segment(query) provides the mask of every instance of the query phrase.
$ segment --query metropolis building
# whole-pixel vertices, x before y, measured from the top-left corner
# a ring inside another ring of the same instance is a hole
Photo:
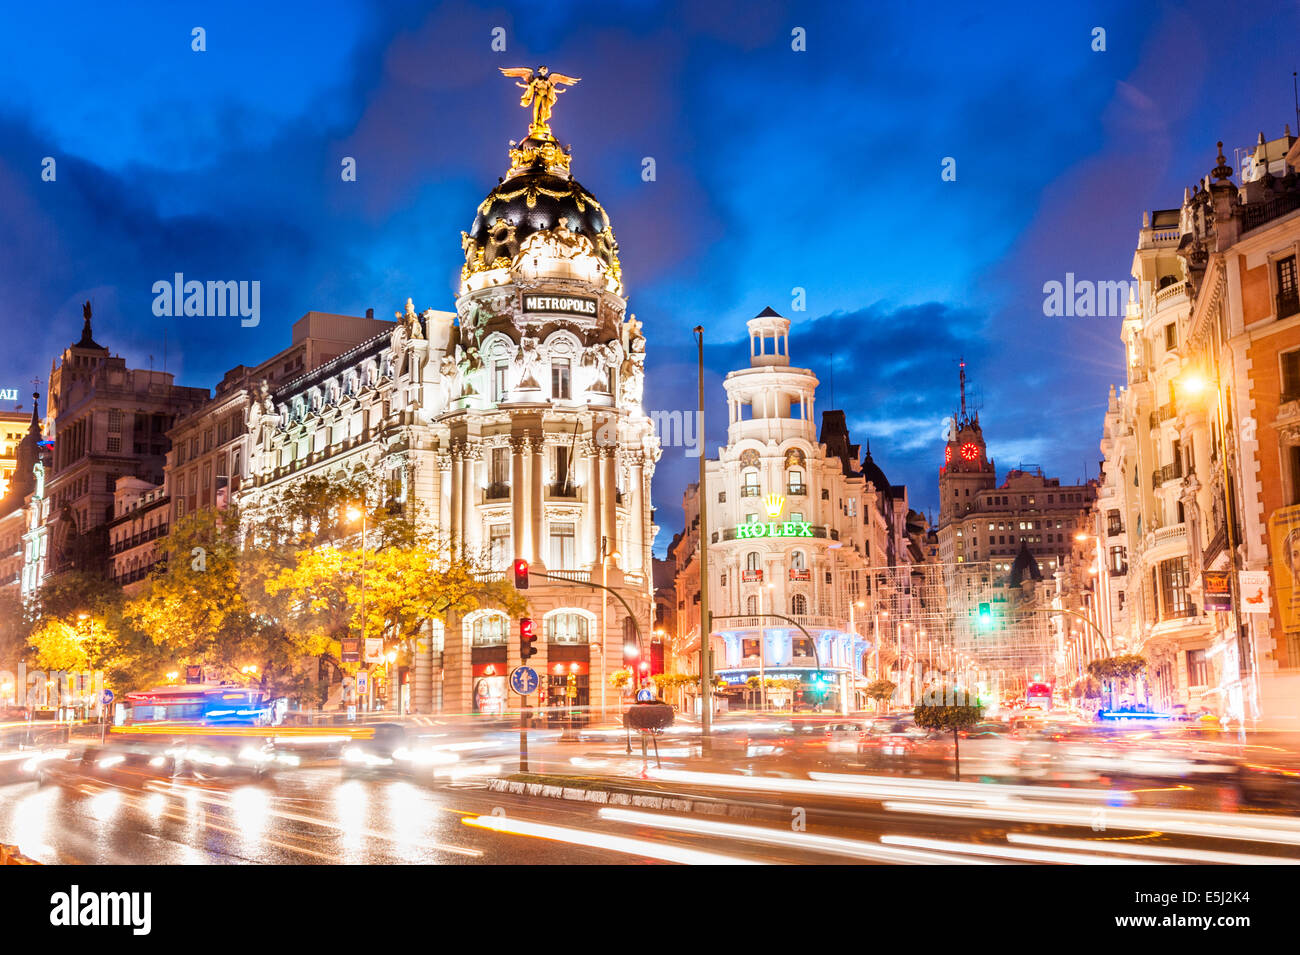
[[[247,412],[248,471],[240,504],[254,507],[310,474],[346,472],[360,464],[381,481],[375,495],[390,505],[410,506],[427,527],[427,537],[505,574],[518,556],[532,565],[528,615],[535,621],[539,654],[528,663],[546,674],[543,701],[618,711],[618,691],[609,688],[609,675],[624,665],[625,644],[646,651],[651,630],[653,514],[649,489],[660,446],[642,402],[646,342],[636,317],[629,314],[614,233],[604,208],[570,173],[571,155],[550,133],[549,110],[535,117],[526,139],[511,146],[505,177],[480,203],[462,243],[465,258],[455,311],[417,310],[411,300],[383,331],[296,377],[259,389]],[[519,662],[518,621],[491,607],[434,626],[414,647],[410,701],[413,712],[500,712],[507,704],[506,675]],[[633,615],[592,583],[609,585],[632,608]]]

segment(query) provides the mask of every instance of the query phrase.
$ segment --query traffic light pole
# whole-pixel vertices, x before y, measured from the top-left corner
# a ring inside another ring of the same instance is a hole
[[[521,773],[529,772],[527,731],[528,705],[527,695],[521,695],[519,750],[519,769]]]
[[[1077,617],[1085,622],[1100,638],[1109,656],[1114,656],[1113,651],[1105,634],[1091,619],[1078,612],[1062,608],[1022,608],[1018,612],[1029,613],[1067,614]]]

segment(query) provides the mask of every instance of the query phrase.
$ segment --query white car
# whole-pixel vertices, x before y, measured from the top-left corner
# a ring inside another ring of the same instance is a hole
[[[839,722],[828,725],[826,732],[826,749],[828,753],[855,754],[859,753],[859,745],[866,728],[863,723],[853,722]]]

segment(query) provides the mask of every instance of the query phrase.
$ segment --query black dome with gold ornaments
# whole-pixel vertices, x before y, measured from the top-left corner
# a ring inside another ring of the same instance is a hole
[[[591,242],[592,252],[619,284],[620,272],[617,243],[607,215],[598,201],[569,174],[571,154],[556,141],[547,124],[558,84],[573,85],[577,79],[548,72],[544,66],[535,71],[525,69],[501,71],[529,81],[517,84],[526,91],[520,105],[534,105],[534,119],[527,138],[517,144],[511,142],[509,172],[480,204],[470,231],[461,235],[466,261],[462,275],[467,278],[475,272],[509,266],[528,237],[541,231],[555,231],[568,242],[578,235]]]

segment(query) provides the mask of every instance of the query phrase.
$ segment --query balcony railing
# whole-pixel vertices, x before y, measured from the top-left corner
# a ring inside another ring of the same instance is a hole
[[[1294,292],[1287,294],[1279,294],[1276,299],[1276,317],[1279,319],[1291,316],[1300,311],[1300,294]]]
[[[1152,429],[1161,423],[1174,417],[1177,414],[1175,402],[1171,402],[1151,412],[1149,418],[1149,424]]]
[[[1243,233],[1259,227],[1274,219],[1300,208],[1300,191],[1294,191],[1260,202],[1248,204],[1242,208],[1242,229]]]
[[[807,493],[807,484],[788,484],[787,487],[786,492],[788,496],[805,496]]]
[[[788,572],[790,581],[811,581],[811,571],[806,569],[790,569]]]
[[[577,498],[577,488],[573,484],[564,482],[556,482],[547,485],[547,493],[549,497],[556,498]]]
[[[1186,523],[1180,523],[1156,529],[1151,532],[1151,538],[1149,546],[1157,546],[1185,539],[1186,535]]]
[[[1176,461],[1172,463],[1159,468],[1153,472],[1152,481],[1153,488],[1158,487],[1163,484],[1173,480],[1180,479],[1183,475],[1181,461]]]
[[[761,582],[763,579],[763,570],[744,570],[742,573],[742,582]]]
[[[1165,608],[1162,613],[1161,620],[1168,620],[1183,619],[1197,617],[1199,613],[1197,606],[1193,603],[1189,601],[1180,608]]]
[[[559,578],[570,581],[587,583],[591,581],[591,572],[587,570],[550,570],[548,569],[546,573],[551,577]]]
[[[495,482],[487,486],[484,495],[485,500],[496,500],[508,498],[510,496],[511,488],[510,484],[505,482]]]
[[[741,498],[752,497],[760,497],[762,493],[760,486],[751,486],[747,485],[741,488]]]

